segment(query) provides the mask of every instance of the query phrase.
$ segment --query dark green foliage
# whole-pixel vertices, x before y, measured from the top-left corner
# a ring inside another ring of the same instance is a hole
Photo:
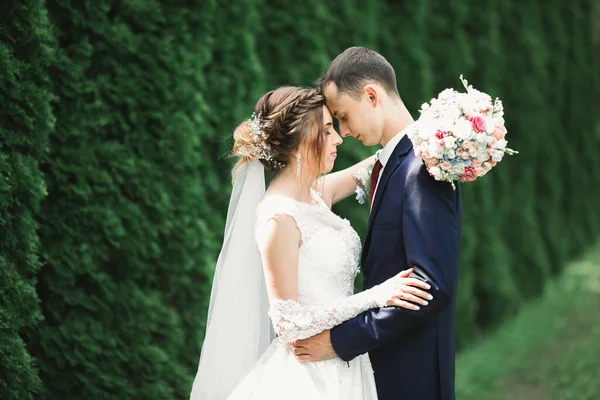
[[[39,362],[47,398],[100,399],[159,399],[184,398],[190,388],[190,373],[198,359],[198,343],[203,324],[204,300],[208,293],[203,266],[212,264],[218,245],[212,227],[201,216],[216,214],[203,189],[205,182],[216,181],[208,153],[202,148],[203,109],[207,109],[206,88],[202,72],[206,62],[196,51],[205,23],[202,14],[188,12],[193,5],[181,6],[153,1],[112,2],[49,1],[46,6],[55,25],[60,46],[50,73],[58,99],[55,103],[56,129],[50,138],[50,152],[42,164],[49,193],[43,205],[40,232],[45,265],[39,276],[38,290],[45,320],[29,337],[30,352]]]
[[[598,80],[592,44],[592,0],[533,2],[493,0],[432,1],[296,1],[140,0],[122,1],[29,0],[3,2],[0,8],[0,225],[2,232],[0,243],[0,399],[187,399],[197,365],[215,260],[219,250],[231,186],[231,134],[236,125],[249,116],[258,97],[279,85],[313,85],[336,55],[349,46],[362,45],[380,51],[396,69],[400,94],[411,111],[446,87],[461,89],[460,73],[477,88],[503,100],[510,145],[522,154],[507,158],[482,181],[463,185],[464,205],[462,260],[458,298],[458,340],[462,347],[515,312],[525,299],[541,294],[546,280],[559,271],[564,262],[588,246],[600,231],[600,170],[598,136],[594,134],[594,91]],[[368,208],[348,198],[334,207],[363,234],[367,224]],[[349,138],[341,147],[337,168],[348,166],[374,152]]]
[[[48,135],[54,124],[50,103],[52,99],[47,71],[53,60],[53,39],[43,2],[36,0],[22,1],[5,1],[0,4],[0,220],[0,398],[7,400],[17,399],[21,400],[32,399],[42,388],[35,361],[28,352],[20,333],[33,329],[41,319],[38,296],[35,291],[36,275],[40,269],[40,241],[37,233],[39,226],[36,216],[40,208],[40,203],[47,191],[38,165],[48,148]]]

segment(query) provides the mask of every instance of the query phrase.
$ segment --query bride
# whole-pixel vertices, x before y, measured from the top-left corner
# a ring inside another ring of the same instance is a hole
[[[404,271],[377,286],[353,295],[353,284],[357,273],[361,246],[359,237],[348,221],[333,213],[330,206],[355,193],[355,172],[375,162],[373,156],[345,170],[327,175],[333,168],[341,138],[332,126],[332,119],[321,94],[312,88],[283,87],[267,93],[257,102],[253,116],[235,129],[233,153],[239,158],[233,170],[234,185],[228,212],[223,246],[217,264],[211,295],[205,339],[191,395],[191,400],[316,399],[372,400],[377,398],[374,378],[368,355],[364,354],[347,363],[338,358],[309,363],[298,361],[289,344],[328,330],[368,309],[390,306],[418,309],[414,303],[424,304],[428,284],[408,277],[410,270]],[[264,169],[272,172],[273,178],[265,192]]]

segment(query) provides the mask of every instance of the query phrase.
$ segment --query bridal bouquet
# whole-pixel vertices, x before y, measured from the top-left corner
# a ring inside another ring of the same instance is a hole
[[[507,131],[504,125],[502,101],[497,98],[494,102],[490,96],[471,87],[461,74],[460,78],[468,93],[460,93],[452,89],[446,89],[429,103],[425,103],[421,106],[419,119],[409,127],[408,136],[412,142],[416,156],[424,160],[427,170],[436,180],[450,182],[455,189],[454,181],[469,182],[483,176],[501,160],[505,154],[519,154],[508,148],[505,136]]]

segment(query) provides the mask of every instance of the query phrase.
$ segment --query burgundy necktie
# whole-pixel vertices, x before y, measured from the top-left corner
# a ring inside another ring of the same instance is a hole
[[[369,193],[370,197],[370,206],[372,207],[375,191],[379,177],[380,172],[382,168],[382,163],[378,160],[377,160],[372,171],[370,185],[370,189]]]

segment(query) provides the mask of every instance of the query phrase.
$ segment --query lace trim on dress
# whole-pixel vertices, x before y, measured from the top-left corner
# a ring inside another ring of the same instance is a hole
[[[386,294],[381,286],[376,286],[370,289],[348,297],[340,299],[334,303],[322,306],[305,306],[293,300],[282,300],[278,299],[272,300],[269,313],[275,332],[285,343],[307,338],[334,327],[356,316],[362,312],[372,308],[385,307],[387,302]]]

